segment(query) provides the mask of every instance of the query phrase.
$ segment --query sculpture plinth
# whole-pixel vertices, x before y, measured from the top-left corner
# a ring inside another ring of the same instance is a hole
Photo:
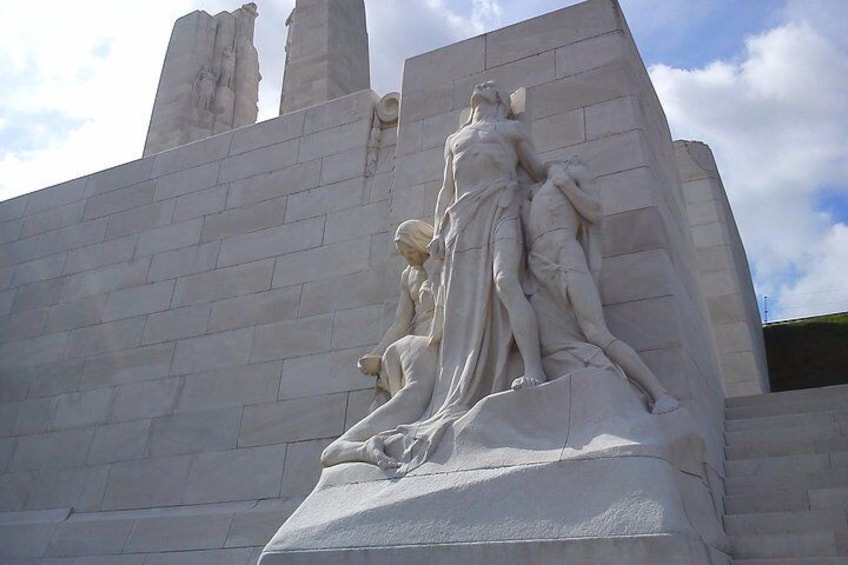
[[[722,562],[718,550],[727,546],[714,512],[700,461],[703,444],[686,409],[659,416],[649,414],[637,390],[614,373],[587,368],[532,389],[505,392],[487,397],[449,428],[430,460],[400,479],[365,463],[350,463],[325,469],[318,486],[269,543],[259,563],[448,563],[666,563],[707,564]]]

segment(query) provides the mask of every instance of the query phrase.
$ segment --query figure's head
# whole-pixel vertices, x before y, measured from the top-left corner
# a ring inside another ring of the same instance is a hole
[[[411,266],[420,266],[429,258],[428,245],[432,239],[434,231],[433,226],[424,221],[412,219],[402,222],[398,227],[395,233],[394,241],[399,252]]]
[[[508,92],[500,87],[493,81],[486,81],[475,86],[473,90],[470,103],[473,110],[484,104],[493,106],[497,108],[497,116],[503,118],[509,118],[512,116],[510,96]]]

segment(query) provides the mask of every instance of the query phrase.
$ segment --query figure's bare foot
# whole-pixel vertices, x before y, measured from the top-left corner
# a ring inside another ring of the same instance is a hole
[[[365,442],[363,452],[363,458],[365,462],[371,463],[385,470],[390,469],[396,469],[400,467],[400,462],[386,454],[384,450],[384,444],[382,438],[372,437]]]
[[[545,382],[545,379],[527,375],[514,379],[511,385],[511,389],[516,391],[525,388],[530,388],[541,385]]]
[[[680,407],[678,401],[673,397],[668,394],[661,394],[655,401],[651,411],[652,414],[665,414],[676,410]]]

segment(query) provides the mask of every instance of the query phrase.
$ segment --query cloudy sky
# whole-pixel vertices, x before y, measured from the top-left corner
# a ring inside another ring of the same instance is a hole
[[[674,138],[703,140],[713,148],[751,263],[758,297],[769,296],[769,320],[848,310],[848,33],[848,0],[621,0],[623,9],[665,109]],[[35,7],[7,0],[0,0],[0,201],[140,157],[165,50],[174,20],[197,8],[213,13],[237,8],[240,0],[88,0],[84,2],[41,0]],[[367,0],[373,87],[380,94],[399,89],[404,58],[574,3],[568,0]],[[260,88],[260,120],[276,117],[282,77],[284,25],[294,0],[257,0],[260,16],[257,21],[256,40],[263,79]]]

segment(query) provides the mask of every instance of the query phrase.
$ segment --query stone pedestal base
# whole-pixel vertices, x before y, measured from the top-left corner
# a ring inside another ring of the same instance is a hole
[[[346,464],[325,469],[318,486],[265,547],[260,565],[303,563],[505,563],[625,563],[632,564],[681,563],[707,565],[727,564],[726,540],[715,513],[706,481],[699,475],[701,444],[685,408],[663,416],[650,415],[630,384],[609,373],[588,368],[533,389],[502,393],[486,398],[455,423],[429,461],[399,478],[366,464]]]
[[[405,564],[460,565],[478,564],[493,565],[507,564],[560,565],[570,564],[589,565],[724,565],[730,562],[727,555],[704,546],[701,542],[682,535],[666,535],[550,540],[536,540],[458,544],[438,544],[430,545],[302,551],[278,553],[263,553],[259,565],[287,564],[294,565],[391,565]]]

